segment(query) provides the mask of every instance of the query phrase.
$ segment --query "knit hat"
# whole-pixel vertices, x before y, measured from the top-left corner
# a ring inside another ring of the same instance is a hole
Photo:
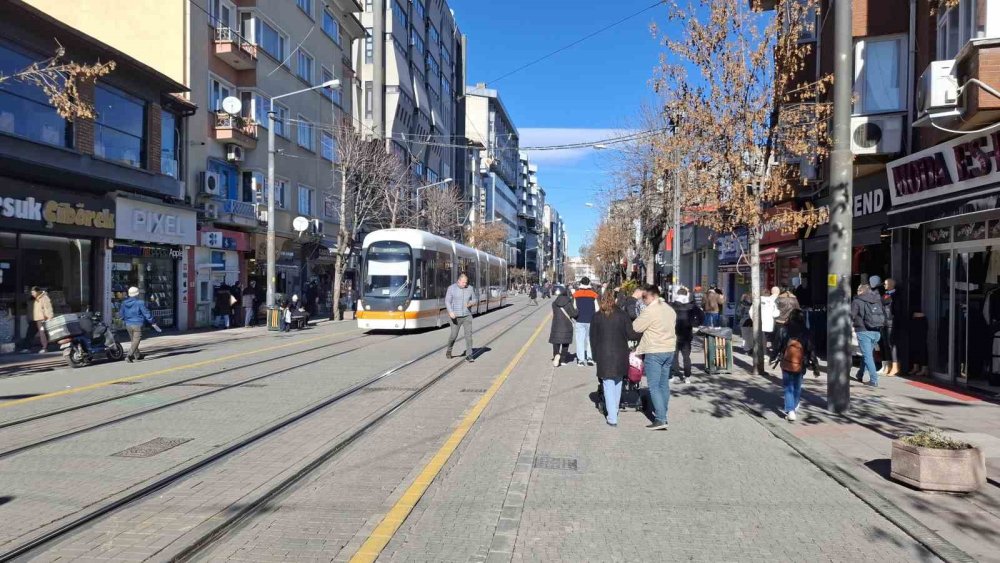
[[[869,277],[869,285],[873,288],[875,288],[881,285],[881,278],[877,275],[873,275]]]
[[[579,287],[584,288],[589,288],[590,286],[590,281],[589,277],[584,276],[586,277],[581,278]]]

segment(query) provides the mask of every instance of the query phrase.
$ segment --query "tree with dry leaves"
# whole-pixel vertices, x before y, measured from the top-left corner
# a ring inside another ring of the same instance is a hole
[[[747,232],[750,243],[744,250],[751,263],[756,370],[764,372],[763,339],[760,324],[760,285],[759,242],[766,230],[791,232],[827,221],[826,209],[776,209],[777,204],[791,200],[806,181],[800,171],[803,162],[812,164],[828,154],[831,105],[823,100],[833,78],[802,76],[813,46],[798,39],[816,24],[807,17],[819,9],[819,0],[774,0],[774,11],[765,13],[759,0],[747,1],[717,0],[669,0],[667,9],[669,19],[679,23],[680,33],[660,36],[666,51],[654,73],[654,88],[661,94],[664,118],[676,127],[652,139],[665,172],[684,182],[684,205],[699,212],[684,214],[719,233]]]
[[[620,264],[629,262],[630,251],[634,252],[632,241],[631,222],[618,220],[613,214],[600,223],[594,231],[593,237],[590,242],[585,248],[584,258],[593,268],[600,278],[608,283],[619,283],[626,278],[626,272]]]
[[[502,258],[506,258],[505,253],[508,232],[506,227],[503,223],[497,222],[477,222],[470,227],[466,232],[466,245]]]
[[[33,63],[26,68],[7,74],[0,72],[0,85],[11,80],[34,85],[41,89],[60,116],[68,121],[79,119],[96,119],[96,114],[93,105],[82,100],[79,91],[80,85],[93,82],[114,70],[116,63],[112,61],[89,64],[66,60],[66,52],[64,47],[56,41],[57,47],[55,53],[51,58]]]

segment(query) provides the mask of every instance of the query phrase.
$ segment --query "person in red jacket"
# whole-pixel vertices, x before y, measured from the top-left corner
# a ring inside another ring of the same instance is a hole
[[[595,366],[592,354],[590,340],[590,325],[597,310],[598,294],[591,288],[589,277],[583,277],[573,297],[578,314],[576,318],[575,334],[577,363],[578,366]]]

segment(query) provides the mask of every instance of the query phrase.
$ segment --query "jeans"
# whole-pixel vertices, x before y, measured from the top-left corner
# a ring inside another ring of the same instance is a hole
[[[678,337],[677,342],[677,350],[674,355],[672,362],[672,370],[676,373],[681,371],[681,364],[683,360],[683,379],[691,378],[691,354],[692,340],[684,340]]]
[[[618,424],[618,414],[623,382],[622,380],[605,379],[601,381],[605,403],[607,411],[607,422],[610,424]]]
[[[669,382],[671,365],[673,360],[674,352],[666,352],[664,353],[647,353],[644,357],[644,369],[653,409],[654,421],[666,423],[670,392]]]
[[[128,355],[129,358],[135,359],[139,359],[140,356],[139,347],[142,335],[142,325],[127,325],[126,328],[130,338],[130,349]]]
[[[795,410],[800,402],[802,387],[805,372],[796,374],[788,371],[782,370],[782,380],[784,391],[784,398],[785,412],[789,413]]]
[[[451,329],[447,347],[449,353],[452,349],[454,344],[458,337],[459,332],[464,326],[464,336],[466,349],[465,353],[467,357],[471,357],[473,353],[472,322],[472,315],[465,315],[451,320]]]
[[[869,373],[871,385],[878,386],[878,375],[874,360],[874,350],[875,344],[879,342],[881,335],[879,331],[864,331],[857,331],[857,337],[862,356],[862,362],[856,377],[862,382],[866,368]]]
[[[244,319],[244,326],[249,327],[253,326],[255,321],[254,316],[254,307],[244,307],[245,314]]]
[[[713,313],[707,312],[704,314],[706,326],[711,327],[719,327],[720,317],[720,313]]]
[[[590,324],[577,322],[574,329],[574,335],[576,350],[577,362],[592,360],[592,354],[590,340],[589,336],[590,332]]]

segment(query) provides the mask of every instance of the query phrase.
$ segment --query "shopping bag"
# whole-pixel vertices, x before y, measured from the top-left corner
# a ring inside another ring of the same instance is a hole
[[[630,352],[629,357],[629,365],[627,377],[630,382],[636,383],[640,382],[644,374],[643,361],[641,357],[634,352]]]

